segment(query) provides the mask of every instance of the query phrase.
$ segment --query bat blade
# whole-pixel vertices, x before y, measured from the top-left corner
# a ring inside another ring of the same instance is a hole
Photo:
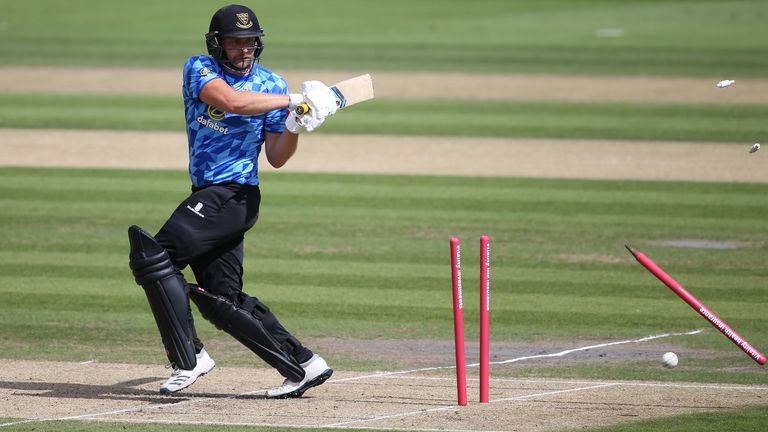
[[[339,109],[372,99],[374,98],[374,92],[372,79],[370,74],[366,74],[348,79],[335,84],[329,88],[336,94],[336,102]],[[297,115],[303,115],[310,111],[308,104],[302,104],[296,107],[295,111]]]
[[[332,90],[337,94],[337,105],[341,108],[348,106],[374,98],[374,92],[372,79],[369,74],[358,76],[338,83],[332,86]]]

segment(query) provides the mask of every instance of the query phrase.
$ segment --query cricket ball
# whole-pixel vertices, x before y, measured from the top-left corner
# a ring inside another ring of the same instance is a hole
[[[663,354],[662,359],[662,363],[664,367],[669,368],[673,368],[677,366],[678,362],[678,357],[675,353],[671,352],[667,352]]]

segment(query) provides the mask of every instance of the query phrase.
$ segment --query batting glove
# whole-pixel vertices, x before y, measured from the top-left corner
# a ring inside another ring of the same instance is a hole
[[[290,110],[285,123],[286,130],[295,134],[300,134],[300,125],[297,120],[297,116],[293,110]]]
[[[289,104],[288,109],[293,112],[296,108],[296,107],[306,102],[303,95],[298,93],[290,93],[289,95],[288,93],[289,99]]]
[[[318,119],[323,119],[331,115],[335,114],[338,109],[337,101],[335,93],[326,85],[319,81],[307,81],[302,84],[302,93],[311,110]]]
[[[299,124],[305,128],[307,132],[311,132],[315,130],[323,124],[326,118],[321,118],[316,115],[314,110],[309,113],[298,117]]]

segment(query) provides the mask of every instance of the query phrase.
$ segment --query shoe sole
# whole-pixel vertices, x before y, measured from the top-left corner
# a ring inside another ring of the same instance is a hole
[[[273,399],[279,399],[298,398],[302,397],[305,392],[309,389],[320,385],[324,383],[327,379],[331,377],[333,373],[332,369],[328,368],[322,373],[313,379],[304,384],[303,386],[291,392],[284,394],[276,396],[268,396],[268,398]]]
[[[171,390],[167,388],[161,387],[160,392],[161,395],[169,395],[180,391],[186,388],[187,388],[193,384],[201,377],[212,371],[215,367],[215,363],[214,366],[206,372],[202,373],[199,375],[193,380],[184,386],[179,388],[175,390]]]

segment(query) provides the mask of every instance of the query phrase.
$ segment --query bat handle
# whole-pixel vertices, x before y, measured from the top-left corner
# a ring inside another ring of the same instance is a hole
[[[309,112],[310,108],[308,104],[304,103],[303,103],[296,106],[295,110],[295,114],[300,116],[305,114]]]

